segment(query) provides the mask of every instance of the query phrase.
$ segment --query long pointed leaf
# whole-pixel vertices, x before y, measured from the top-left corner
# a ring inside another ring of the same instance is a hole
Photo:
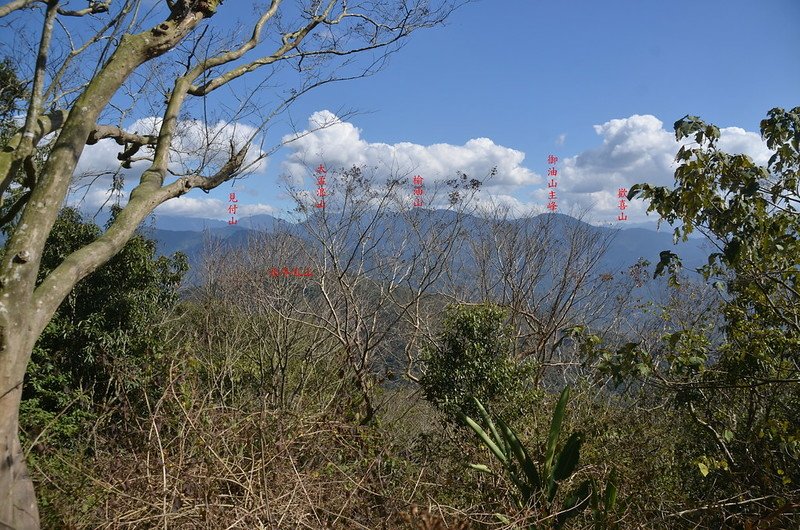
[[[528,483],[532,490],[537,490],[541,489],[541,480],[537,470],[527,451],[520,441],[516,434],[502,419],[497,419],[502,432],[506,438],[509,446],[513,452],[520,466],[525,474]]]
[[[580,447],[583,440],[582,432],[576,432],[571,434],[569,438],[559,453],[553,471],[553,478],[557,481],[563,480],[571,476],[578,464],[580,457]]]
[[[557,442],[559,437],[569,395],[569,387],[565,387],[561,394],[553,415],[547,441],[544,466],[544,476],[550,478]]]
[[[507,457],[504,453],[491,439],[488,435],[476,422],[464,414],[462,420],[480,437],[483,442],[498,459],[502,462],[504,466],[508,467],[509,463]]]
[[[508,517],[500,513],[495,513],[494,516],[496,518],[501,522],[505,524],[510,525],[511,523]]]
[[[595,530],[602,530],[602,518],[598,516],[601,512],[600,505],[599,493],[600,489],[597,481],[593,476],[590,480],[592,489],[591,492],[590,503],[591,509],[594,515],[595,523]]]
[[[556,518],[555,525],[556,529],[560,528],[568,519],[577,515],[589,504],[591,485],[590,480],[586,480],[575,489],[567,495],[560,512]]]
[[[529,505],[533,492],[529,485],[522,481],[517,477],[516,473],[509,471],[509,476],[512,481],[515,485],[519,491],[520,495],[521,502],[521,506],[525,506]]]
[[[612,511],[615,507],[618,489],[617,478],[617,469],[613,467],[604,493],[604,510],[606,514]]]
[[[556,494],[558,487],[558,481],[562,480],[570,476],[574,471],[577,466],[580,457],[579,452],[582,434],[577,432],[571,435],[556,458],[552,472],[547,478],[547,490],[548,500],[552,501]]]
[[[492,472],[490,468],[483,464],[468,464],[471,468],[479,471],[491,474]]]
[[[498,446],[504,446],[504,440],[500,436],[496,428],[484,406],[482,404],[476,397],[472,397],[472,401],[477,407],[482,417],[487,424],[494,437]],[[504,451],[507,447],[503,447]]]

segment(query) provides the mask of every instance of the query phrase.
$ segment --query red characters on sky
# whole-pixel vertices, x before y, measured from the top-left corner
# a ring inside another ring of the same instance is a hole
[[[555,212],[558,208],[557,201],[557,196],[555,188],[559,185],[556,179],[558,175],[558,171],[555,166],[559,159],[556,155],[550,154],[547,158],[547,163],[551,165],[548,169],[547,174],[550,178],[546,186],[551,190],[548,193],[548,198],[547,207],[551,212]]]
[[[229,194],[229,198],[228,213],[232,216],[228,221],[228,225],[235,225],[238,221],[235,217],[238,211],[238,200],[234,191]]]
[[[424,187],[423,178],[419,175],[415,175],[412,180],[413,184],[413,192],[414,196],[413,207],[419,207],[423,206],[423,201],[422,197],[424,194]]]
[[[326,183],[326,174],[327,172],[324,165],[320,164],[314,171],[317,187],[316,193],[319,199],[315,204],[315,207],[320,208],[325,208],[325,202],[324,198],[326,195],[326,191],[325,187]]]
[[[627,207],[627,203],[626,201],[628,190],[625,188],[618,188],[618,200],[619,198],[618,207],[620,212],[617,218],[618,221],[626,221],[628,218],[624,211]]]

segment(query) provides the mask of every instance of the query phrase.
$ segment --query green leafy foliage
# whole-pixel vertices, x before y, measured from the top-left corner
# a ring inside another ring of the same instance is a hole
[[[155,329],[165,311],[177,301],[177,289],[188,267],[184,255],[155,258],[155,241],[136,234],[116,257],[78,284],[62,304],[35,346],[24,388],[21,419],[29,437],[46,432],[38,441],[42,443],[57,436],[70,441],[86,422],[102,412],[106,403],[116,402],[116,413],[125,415],[126,393],[140,386],[151,371],[153,358],[158,352]],[[40,280],[60,264],[70,253],[96,239],[102,231],[95,224],[84,220],[76,210],[67,208],[62,211],[49,237],[42,259]]]
[[[616,472],[612,472],[604,494],[594,479],[583,480],[566,493],[560,505],[555,501],[560,483],[567,480],[575,474],[580,460],[580,451],[584,433],[574,431],[559,448],[558,442],[560,438],[569,395],[569,386],[561,393],[552,418],[543,457],[539,463],[535,462],[515,432],[499,416],[494,420],[479,400],[472,398],[475,407],[479,412],[481,420],[488,428],[491,435],[473,419],[466,415],[461,416],[462,421],[475,432],[481,441],[502,465],[507,476],[517,489],[519,507],[535,507],[544,519],[553,514],[552,524],[554,528],[560,528],[571,518],[576,516],[585,508],[592,504],[596,528],[608,528],[606,522],[616,503],[617,485]],[[470,464],[471,468],[484,472],[492,472],[486,465]]]
[[[446,415],[447,419],[457,424],[460,413],[478,414],[470,396],[510,412],[524,402],[529,371],[527,367],[516,363],[511,356],[513,335],[511,329],[505,324],[506,312],[499,307],[487,304],[475,306],[468,305],[452,306],[446,310],[442,332],[435,343],[427,348],[423,355],[426,370],[421,382],[426,398]]]
[[[0,140],[5,140],[9,130],[13,128],[13,118],[18,109],[18,105],[19,101],[27,96],[26,84],[18,78],[17,74],[11,59],[7,57],[0,61]]]
[[[6,145],[13,135],[17,132],[21,125],[18,115],[19,105],[22,99],[28,97],[28,92],[26,83],[18,77],[15,66],[10,58],[6,57],[0,63],[0,145]],[[19,167],[12,176],[13,185],[8,188],[0,197],[0,231],[7,236],[11,231],[11,224],[6,224],[7,221],[14,221],[19,213],[19,208],[15,206],[20,198],[24,197],[27,189],[22,185],[25,181],[25,172]],[[40,162],[42,153],[45,149],[41,148],[34,155],[34,159]]]
[[[800,479],[800,267],[800,191],[797,184],[800,167],[800,106],[789,111],[774,107],[761,123],[761,135],[773,153],[765,167],[757,164],[745,154],[729,154],[719,149],[720,129],[690,115],[675,123],[676,139],[684,143],[677,153],[674,188],[641,184],[632,187],[628,198],[641,197],[649,202],[648,211],[654,211],[674,227],[674,239],[684,239],[699,230],[718,248],[708,256],[707,264],[697,270],[702,280],[716,289],[722,325],[700,321],[691,327],[669,326],[656,346],[634,343],[622,348],[602,346],[597,338],[584,340],[585,351],[600,361],[599,367],[619,381],[638,376],[672,392],[672,404],[683,409],[697,426],[701,439],[701,455],[693,459],[693,472],[701,476],[707,490],[701,494],[711,499],[745,495],[729,509],[739,516],[756,509],[745,500],[765,495],[771,500],[761,509],[767,513],[800,500],[796,489]],[[682,279],[680,257],[671,251],[663,251],[655,275],[669,273],[671,286],[680,291]]]

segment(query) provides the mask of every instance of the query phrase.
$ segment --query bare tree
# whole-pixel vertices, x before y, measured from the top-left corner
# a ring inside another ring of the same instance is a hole
[[[615,283],[608,280],[615,275],[599,269],[598,265],[607,250],[613,235],[566,216],[547,214],[534,217],[516,215],[507,207],[498,206],[485,211],[481,228],[473,231],[468,243],[468,251],[472,282],[465,284],[463,271],[453,278],[452,294],[459,303],[493,303],[508,308],[512,325],[517,332],[515,346],[517,358],[533,360],[537,363],[539,379],[547,367],[555,363],[563,364],[559,356],[561,332],[565,327],[603,322],[610,324],[613,311],[621,305],[615,299]]]
[[[308,239],[303,257],[315,270],[314,281],[317,289],[311,305],[301,308],[295,305],[293,318],[300,319],[312,327],[322,329],[338,343],[346,358],[346,369],[361,397],[360,421],[370,423],[381,405],[374,403],[372,386],[386,374],[387,363],[405,363],[405,372],[411,379],[417,339],[425,330],[427,307],[424,301],[435,292],[464,238],[463,221],[470,205],[469,197],[477,188],[462,191],[464,198],[453,200],[459,186],[449,186],[450,198],[442,197],[443,186],[429,188],[426,199],[431,204],[442,202],[443,210],[414,209],[410,205],[410,189],[405,178],[379,177],[358,167],[328,174],[326,207],[315,209],[302,190],[290,189],[290,194],[296,201]],[[383,375],[376,372],[378,358],[384,366]]]
[[[248,3],[255,14],[238,42],[221,36],[232,29],[210,23],[216,12],[232,9],[235,3],[218,0],[169,0],[154,4],[138,0],[89,2],[78,10],[67,0],[13,0],[0,7],[3,23],[16,28],[14,45],[25,41],[24,36],[38,35],[32,65],[21,62],[21,71],[31,73],[30,92],[22,125],[0,152],[0,192],[3,223],[12,226],[0,267],[0,526],[18,529],[39,528],[35,496],[18,439],[18,413],[24,375],[34,343],[74,284],[115,256],[154,207],[197,188],[206,192],[239,176],[255,163],[251,145],[265,125],[304,92],[336,80],[370,75],[413,30],[441,23],[454,7],[454,3],[410,0],[377,1],[313,0],[289,3],[276,0]],[[121,146],[120,163],[126,167],[137,161],[146,165],[126,204],[111,226],[94,242],[71,254],[37,286],[41,252],[69,189],[86,144],[112,138]],[[217,91],[224,88],[239,98],[231,115],[249,117],[252,132],[239,141],[212,142],[198,165],[176,171],[173,164],[176,143],[186,111],[205,118],[209,108],[227,108]],[[128,131],[122,126],[140,99],[157,109],[151,131]],[[295,69],[299,84],[286,94],[275,88],[286,79],[282,64]],[[42,139],[51,138],[49,150],[41,164],[34,155]],[[352,61],[356,54],[371,50],[366,66]],[[273,109],[255,115],[242,109],[266,108]],[[276,98],[270,103],[253,98],[265,94]],[[148,68],[158,69],[160,76],[147,75]],[[165,90],[161,94],[154,80],[160,80]],[[256,80],[245,88],[243,78]],[[21,59],[26,50],[16,49]],[[262,150],[255,159],[267,156]]]
[[[317,272],[302,261],[304,242],[289,231],[285,223],[280,226],[251,233],[244,247],[232,248],[213,238],[205,248],[201,278],[203,282],[195,299],[205,318],[214,320],[216,325],[203,326],[203,330],[222,329],[233,336],[242,338],[235,348],[222,348],[212,345],[204,349],[205,363],[212,371],[230,374],[224,377],[247,382],[228,395],[235,395],[237,407],[247,408],[248,404],[259,403],[261,407],[293,413],[309,412],[323,402],[330,407],[330,396],[335,395],[342,384],[337,375],[341,353],[338,343],[320,327],[307,325],[299,316],[300,309],[307,314],[313,310],[316,287],[312,279]],[[228,308],[233,318],[223,314],[222,308]],[[228,404],[232,399],[221,399]]]

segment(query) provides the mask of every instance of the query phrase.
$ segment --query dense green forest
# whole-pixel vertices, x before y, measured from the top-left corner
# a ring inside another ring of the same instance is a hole
[[[797,528],[800,520],[800,331],[798,183],[800,110],[773,109],[762,123],[762,134],[774,155],[766,168],[717,148],[719,129],[691,116],[675,123],[676,138],[693,140],[680,149],[673,188],[638,185],[629,192],[675,228],[676,239],[700,231],[718,248],[699,271],[682,269],[679,256],[665,249],[659,262],[636,262],[623,271],[596,270],[605,243],[577,224],[553,240],[546,225],[535,231],[517,228],[503,210],[484,211],[482,231],[465,225],[476,183],[457,177],[442,192],[452,196],[448,217],[431,218],[416,210],[404,210],[412,233],[394,234],[379,223],[392,210],[396,183],[385,184],[356,168],[329,175],[332,195],[342,198],[337,216],[305,211],[311,241],[281,232],[264,233],[236,250],[209,238],[203,262],[189,271],[184,256],[156,257],[155,244],[142,229],[115,258],[80,283],[63,303],[37,343],[25,383],[20,419],[25,449],[38,494],[44,528]],[[71,252],[98,237],[102,230],[72,209],[64,209],[50,235],[42,263],[42,277]],[[313,277],[271,276],[271,267],[313,269]],[[648,287],[660,296],[639,296]]]

